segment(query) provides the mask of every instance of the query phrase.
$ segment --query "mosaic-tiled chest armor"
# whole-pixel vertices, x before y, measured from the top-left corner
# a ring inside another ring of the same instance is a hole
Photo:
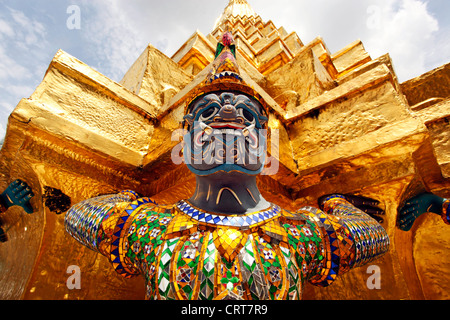
[[[116,271],[124,277],[144,275],[147,287],[146,299],[209,300],[218,299],[271,300],[301,299],[305,281],[320,286],[328,286],[340,275],[353,268],[361,266],[377,258],[388,250],[390,240],[383,228],[373,219],[338,196],[332,196],[325,202],[324,209],[327,213],[313,207],[306,207],[294,213],[282,209],[274,204],[266,210],[243,215],[221,215],[205,212],[192,206],[186,201],[181,201],[175,205],[167,206],[158,205],[148,198],[139,198],[132,192],[126,191],[117,195],[103,196],[85,201],[73,207],[66,215],[66,229],[78,241],[108,257]]]

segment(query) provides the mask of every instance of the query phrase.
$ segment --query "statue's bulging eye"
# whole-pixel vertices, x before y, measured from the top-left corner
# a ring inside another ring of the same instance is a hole
[[[210,107],[202,112],[198,120],[203,122],[209,120],[214,117],[217,113],[218,112],[218,108],[216,107]]]
[[[245,109],[243,109],[243,114],[244,118],[250,122],[253,122],[254,118],[253,114],[247,110]]]
[[[202,113],[202,115],[204,118],[208,118],[210,117],[214,114],[215,110],[216,109],[210,108],[212,109],[209,109]]]
[[[254,114],[250,111],[245,108],[241,108],[243,107],[239,108],[238,107],[237,112],[238,116],[242,117],[247,122],[251,124],[255,124],[256,122],[256,118]]]

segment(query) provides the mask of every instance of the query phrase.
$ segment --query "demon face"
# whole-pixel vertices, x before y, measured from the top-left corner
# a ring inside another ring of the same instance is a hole
[[[204,176],[219,172],[240,172],[252,175],[257,175],[263,170],[266,157],[267,135],[266,125],[268,120],[261,105],[256,99],[240,93],[225,92],[223,93],[210,93],[194,101],[190,106],[184,119],[187,126],[188,133],[184,137],[185,145],[184,152],[185,162],[194,174]]]

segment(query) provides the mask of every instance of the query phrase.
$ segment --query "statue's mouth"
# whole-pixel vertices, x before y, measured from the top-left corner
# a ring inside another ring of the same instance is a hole
[[[233,122],[214,122],[209,125],[209,127],[211,127],[215,129],[221,129],[225,128],[232,129],[241,129],[241,130],[245,128],[245,125],[239,123]]]
[[[252,147],[256,147],[258,140],[257,134],[254,125],[246,126],[242,124],[233,122],[215,122],[208,125],[200,121],[199,126],[201,130],[196,135],[195,141],[200,144],[205,141],[209,141],[213,137],[219,137],[224,140],[228,141],[236,137],[244,137],[247,142]]]
[[[261,138],[255,125],[246,126],[240,123],[234,122],[212,122],[208,124],[202,122],[198,122],[195,130],[191,133],[193,140],[191,159],[191,163],[199,165],[202,164],[203,169],[209,169],[215,166],[225,164],[233,164],[256,170],[260,167],[258,159],[260,156],[260,146]]]

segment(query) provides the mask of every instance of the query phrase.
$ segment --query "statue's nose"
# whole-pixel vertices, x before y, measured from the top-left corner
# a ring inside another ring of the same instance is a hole
[[[227,104],[222,107],[218,115],[224,120],[232,120],[236,119],[237,113],[235,107],[231,105]]]

